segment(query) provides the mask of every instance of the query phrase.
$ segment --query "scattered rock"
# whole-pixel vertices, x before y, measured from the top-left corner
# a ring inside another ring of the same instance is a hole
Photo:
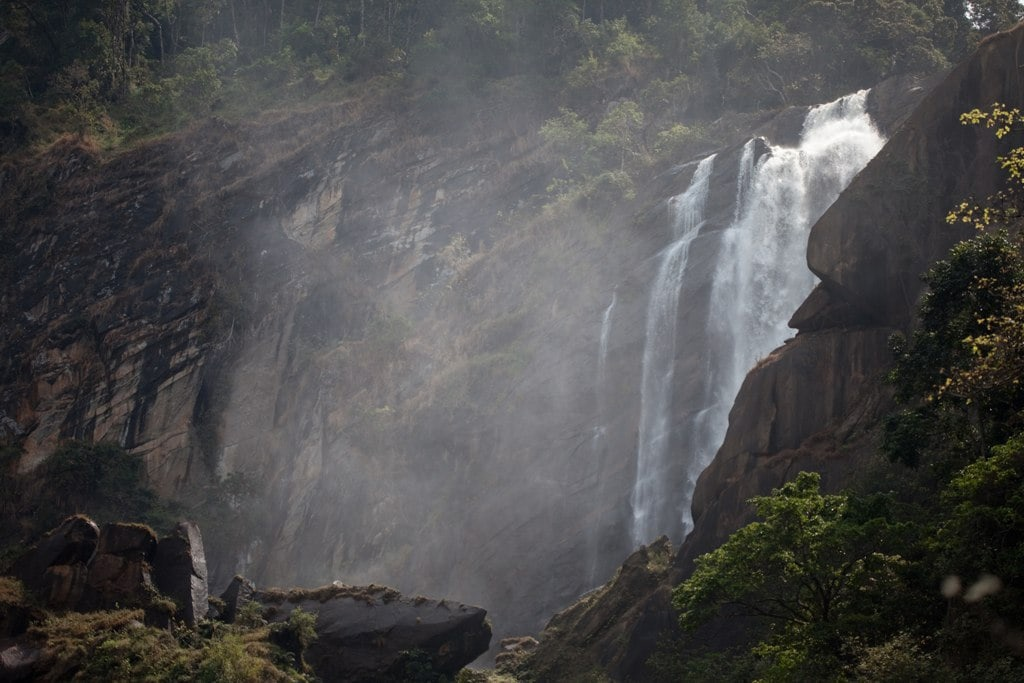
[[[0,649],[0,681],[9,682],[28,680],[32,677],[35,665],[40,659],[42,654],[40,650],[26,643],[19,642]]]
[[[77,515],[66,519],[38,543],[15,561],[9,573],[23,583],[25,587],[36,594],[46,606],[59,609],[72,607],[80,600],[86,582],[87,566],[95,552],[100,533],[96,524],[86,517]]]
[[[224,603],[220,613],[220,619],[228,623],[234,623],[242,607],[247,603],[252,601],[256,588],[253,582],[237,574],[232,580],[227,589],[221,594],[220,599]]]
[[[89,565],[85,588],[77,607],[81,611],[148,605],[155,592],[151,576],[151,564],[156,548],[156,536],[149,527],[139,524],[114,523],[106,525],[101,533],[96,553]]]
[[[181,522],[172,535],[160,540],[157,546],[154,567],[154,578],[159,591],[174,600],[179,605],[178,616],[190,626],[195,626],[199,620],[205,617],[208,610],[208,598],[207,568],[202,538],[198,526],[191,522]]]

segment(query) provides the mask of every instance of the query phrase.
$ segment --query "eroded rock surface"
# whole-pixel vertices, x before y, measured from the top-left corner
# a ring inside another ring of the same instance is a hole
[[[81,611],[141,606],[148,605],[155,591],[152,580],[152,564],[157,546],[156,536],[150,528],[140,524],[113,523],[105,525],[101,531],[95,555],[89,563],[85,589],[77,607]]]

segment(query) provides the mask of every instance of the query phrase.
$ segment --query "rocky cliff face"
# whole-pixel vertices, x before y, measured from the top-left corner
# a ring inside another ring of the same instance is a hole
[[[696,161],[654,177],[634,201],[608,201],[585,212],[570,201],[537,210],[554,163],[531,133],[540,121],[507,115],[458,132],[427,129],[412,109],[353,102],[242,126],[214,121],[109,161],[80,141],[69,140],[36,166],[3,169],[5,259],[0,307],[0,437],[23,448],[17,467],[30,472],[62,439],[113,440],[143,457],[156,489],[189,504],[240,479],[252,514],[227,528],[206,527],[210,579],[218,590],[238,571],[265,583],[387,582],[409,593],[443,594],[490,607],[499,632],[536,631],[548,615],[607,578],[634,546],[630,533],[630,497],[635,479],[643,347],[650,283],[670,230],[669,199],[688,188]],[[766,423],[760,405],[747,409],[742,455],[718,465],[717,482],[731,482],[771,449],[795,448],[824,421],[840,417],[881,358],[884,332],[865,331],[863,337],[827,337],[794,360],[805,382],[832,372],[828,359],[843,358],[864,377],[835,379],[836,400],[819,404],[820,414],[787,414]],[[681,295],[672,421],[685,420],[701,399],[690,379],[702,369],[695,322],[708,319],[709,280],[719,234],[732,216],[742,144],[723,149],[710,182],[707,222],[693,247],[694,280]],[[776,144],[792,144],[807,110],[792,110],[749,124]],[[717,502],[707,482],[698,489],[698,513],[722,515],[721,527],[702,522],[697,533],[713,536],[741,517],[742,506]],[[819,292],[820,309],[807,313],[807,331],[856,313]],[[899,118],[914,89],[902,85],[909,98],[878,95],[873,106],[883,128]],[[774,401],[801,400],[803,383],[765,379],[759,392]],[[758,474],[721,495],[739,500],[777,475]],[[865,343],[879,350],[875,360],[855,360]],[[599,360],[604,318],[609,320],[605,357]]]
[[[675,616],[668,602],[670,589],[690,572],[694,558],[720,544],[732,531],[753,519],[747,499],[766,494],[804,469],[823,473],[823,487],[834,490],[848,484],[876,453],[879,422],[892,405],[882,377],[892,363],[886,342],[891,333],[912,328],[915,304],[922,291],[921,273],[958,241],[971,234],[968,226],[947,224],[944,217],[960,198],[985,197],[998,189],[997,150],[990,134],[960,125],[960,113],[1000,101],[1011,107],[1024,107],[1024,89],[1017,58],[1024,43],[1024,26],[986,40],[975,55],[933,88],[878,155],[813,227],[808,248],[808,263],[822,281],[790,320],[798,335],[761,361],[747,376],[730,414],[728,433],[712,464],[700,475],[693,501],[694,529],[675,556],[672,570],[628,611],[616,606],[615,597],[601,595],[572,609],[591,613],[589,623],[617,623],[622,648],[611,655],[605,647],[573,648],[598,634],[583,623],[568,635],[555,628],[547,632],[537,651],[535,665],[542,668],[564,651],[575,651],[579,662],[601,665],[617,679],[643,680],[644,663],[661,637],[674,631]]]
[[[389,109],[340,105],[242,127],[215,121],[109,161],[85,142],[69,139],[36,164],[3,169],[4,231],[0,421],[3,443],[19,446],[18,470],[29,473],[65,438],[115,441],[144,458],[150,483],[165,495],[193,504],[231,475],[242,476],[254,515],[235,528],[209,530],[210,580],[220,587],[239,569],[263,582],[386,581],[407,589],[508,604],[528,626],[590,585],[592,556],[581,552],[594,514],[622,503],[579,506],[599,485],[594,473],[580,474],[582,413],[593,400],[578,389],[590,368],[589,344],[580,334],[607,269],[608,226],[596,229],[571,210],[523,223],[551,173],[534,137],[515,133],[516,121],[482,121],[485,131],[425,132],[414,118]],[[624,234],[613,251],[634,264],[651,247]],[[500,249],[499,268],[488,268],[484,254]],[[612,548],[604,562],[607,570],[623,555]],[[573,571],[551,571],[548,563],[568,562]],[[516,600],[526,595],[544,596],[537,605]],[[522,343],[531,336],[544,340],[536,349]]]

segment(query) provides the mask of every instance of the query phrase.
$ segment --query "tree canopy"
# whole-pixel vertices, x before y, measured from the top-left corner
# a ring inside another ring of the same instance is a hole
[[[0,5],[0,138],[8,149],[60,132],[121,127],[130,135],[164,130],[240,101],[257,108],[281,101],[281,94],[302,98],[331,87],[383,77],[406,79],[436,91],[455,104],[506,81],[524,98],[532,92],[563,93],[554,100],[588,115],[615,99],[639,101],[641,92],[660,82],[646,104],[662,103],[676,119],[718,116],[724,109],[745,110],[819,101],[895,74],[932,71],[959,59],[986,33],[1007,26],[1021,16],[1021,5],[1011,0],[965,1],[738,0],[710,3],[693,0],[652,0],[642,3],[600,0],[89,0],[82,2],[11,0]]]
[[[865,628],[865,621],[870,619],[870,605],[885,600],[899,585],[898,570],[903,561],[899,555],[885,552],[898,535],[899,526],[890,522],[880,498],[870,504],[842,495],[823,495],[819,490],[820,477],[817,473],[802,472],[791,482],[765,496],[751,500],[761,521],[751,523],[733,534],[720,548],[699,558],[692,576],[674,590],[673,601],[684,629],[693,630],[720,612],[760,617],[771,623],[768,634],[753,651],[770,659],[773,676],[795,677],[826,676],[837,669],[847,635]]]

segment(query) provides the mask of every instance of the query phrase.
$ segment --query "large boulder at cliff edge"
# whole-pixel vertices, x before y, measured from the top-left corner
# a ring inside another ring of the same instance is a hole
[[[296,607],[316,615],[316,638],[303,657],[323,682],[369,683],[405,680],[405,663],[412,659],[451,679],[462,668],[488,650],[491,637],[491,628],[484,609],[444,600],[402,597],[396,590],[379,586],[355,587],[337,584],[313,590],[259,591],[252,597],[266,607],[265,615],[272,622],[285,621]]]

